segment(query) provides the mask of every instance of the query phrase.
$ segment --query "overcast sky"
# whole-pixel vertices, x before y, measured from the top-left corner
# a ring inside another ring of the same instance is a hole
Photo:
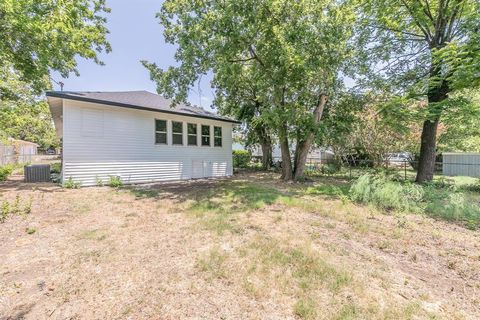
[[[175,48],[171,45],[166,44],[163,37],[163,31],[154,15],[160,10],[162,0],[138,0],[134,1],[120,0],[107,0],[107,4],[111,9],[111,13],[107,15],[107,26],[110,32],[108,39],[112,47],[112,52],[100,55],[101,60],[105,62],[104,66],[97,65],[93,61],[78,59],[79,78],[73,74],[68,79],[62,79],[56,72],[52,76],[54,80],[64,82],[64,91],[117,91],[144,90],[156,92],[155,83],[150,80],[148,71],[141,65],[140,60],[155,62],[162,68],[175,64],[174,56]],[[205,107],[210,107],[213,94],[208,81],[203,81],[199,91],[197,87],[191,91],[189,99],[191,103]],[[54,84],[54,90],[60,90],[59,84]]]

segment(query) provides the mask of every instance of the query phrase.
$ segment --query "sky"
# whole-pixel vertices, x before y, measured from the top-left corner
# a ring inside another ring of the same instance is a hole
[[[111,8],[111,13],[107,14],[107,27],[110,32],[108,38],[113,50],[107,54],[99,54],[100,59],[106,64],[103,66],[97,65],[92,60],[78,59],[78,68],[80,75],[71,74],[69,78],[64,79],[57,73],[52,74],[53,80],[64,82],[64,91],[118,91],[145,90],[156,93],[156,87],[154,82],[150,80],[149,73],[141,64],[139,60],[145,60],[156,63],[163,68],[176,64],[174,57],[175,47],[164,42],[163,30],[155,16],[162,6],[162,0],[107,0],[107,6]],[[206,108],[210,106],[213,97],[213,93],[208,81],[202,81],[200,85],[200,91],[197,87],[190,92],[189,102]],[[54,83],[54,90],[60,90],[59,84]]]

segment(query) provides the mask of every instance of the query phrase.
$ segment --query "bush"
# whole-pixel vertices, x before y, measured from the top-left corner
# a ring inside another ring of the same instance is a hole
[[[350,190],[350,198],[354,201],[371,204],[378,208],[385,210],[412,211],[419,211],[418,202],[422,201],[424,192],[421,186],[416,185],[409,183],[402,184],[388,179],[384,176],[376,176],[367,174],[360,177],[352,186]]]
[[[0,167],[0,181],[4,181],[12,174],[14,167],[13,165],[6,165],[2,167]]]
[[[76,182],[71,178],[73,177],[69,177],[68,180],[64,181],[63,183],[63,187],[66,188],[73,189],[77,189],[81,187],[81,183],[80,182]]]
[[[110,176],[109,179],[108,186],[115,188],[121,187],[123,184],[120,177],[118,176]]]
[[[320,167],[320,172],[325,175],[332,175],[339,172],[341,168],[341,167],[335,164],[325,164]]]
[[[234,150],[233,153],[233,167],[236,168],[247,168],[251,161],[251,154],[249,151],[243,150]]]
[[[54,174],[60,174],[61,172],[61,163],[59,162],[57,163],[52,163],[50,166],[50,172]]]
[[[468,194],[459,192],[454,185],[450,186],[444,183],[436,184],[429,184],[422,186],[411,183],[403,183],[394,181],[389,179],[383,175],[377,176],[368,174],[360,177],[350,188],[350,198],[354,201],[364,203],[371,204],[380,209],[401,211],[408,212],[421,212],[433,217],[456,222],[465,225],[471,229],[475,229],[480,228],[480,207],[475,202],[468,198]]]

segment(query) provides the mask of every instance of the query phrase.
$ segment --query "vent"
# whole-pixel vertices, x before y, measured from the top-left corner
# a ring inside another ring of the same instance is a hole
[[[50,180],[50,165],[46,164],[48,165],[28,165],[24,167],[24,170],[25,182],[49,182]]]

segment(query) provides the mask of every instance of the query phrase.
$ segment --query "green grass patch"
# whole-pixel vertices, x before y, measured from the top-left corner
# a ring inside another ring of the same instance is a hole
[[[350,198],[354,201],[372,205],[380,209],[389,211],[423,213],[429,216],[459,223],[471,229],[476,229],[480,228],[480,216],[479,195],[464,191],[465,189],[457,186],[450,179],[439,179],[429,184],[421,186],[410,182],[395,181],[383,175],[372,175],[366,174],[355,181],[350,189]]]

